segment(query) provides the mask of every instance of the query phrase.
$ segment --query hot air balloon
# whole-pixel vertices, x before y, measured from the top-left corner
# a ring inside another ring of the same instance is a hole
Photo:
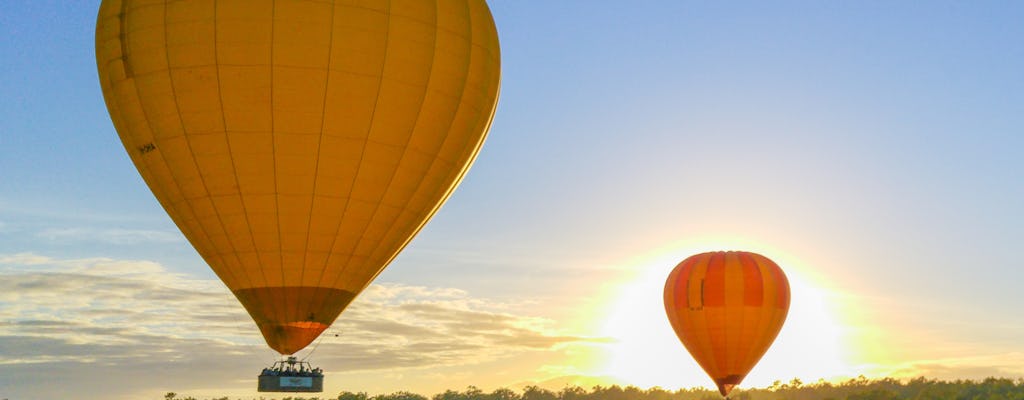
[[[99,79],[110,116],[128,154],[147,185],[183,234],[254,319],[269,346],[284,356],[296,353],[317,338],[418,232],[454,190],[477,155],[491,123],[499,93],[500,56],[496,28],[485,0],[215,0],[102,0],[96,31],[96,51]]]
[[[727,396],[732,389],[741,382],[768,349],[778,334],[786,318],[790,302],[789,283],[783,271],[771,260],[758,254],[739,251],[701,253],[687,258],[675,267],[667,279],[664,294],[665,307],[670,322],[678,337],[695,360],[713,380],[722,396]]]

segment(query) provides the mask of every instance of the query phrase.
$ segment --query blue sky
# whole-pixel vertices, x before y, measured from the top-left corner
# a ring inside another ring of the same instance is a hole
[[[648,275],[659,279],[690,251],[713,245],[755,250],[781,260],[791,277],[805,281],[833,313],[839,334],[837,375],[1023,376],[1024,361],[1020,244],[1024,231],[1024,5],[1017,2],[724,2],[490,1],[502,44],[502,92],[491,133],[474,167],[449,202],[344,317],[316,354],[338,382],[362,378],[371,392],[410,390],[426,393],[473,384],[487,388],[586,376],[622,383],[686,386],[705,384],[679,345],[663,368],[680,371],[678,381],[632,381],[601,366],[625,339],[599,328]],[[96,77],[92,38],[98,1],[11,1],[0,4],[0,280],[9,285],[0,297],[0,398],[45,398],[33,377],[51,367],[86,396],[106,393],[72,371],[166,370],[181,378],[165,385],[153,374],[141,373],[121,396],[174,390],[198,395],[247,394],[250,376],[273,358],[238,307],[168,219],[132,167],[107,116]],[[503,339],[467,347],[466,333],[444,322],[454,314]],[[769,352],[762,364],[773,366],[755,384],[802,375],[772,361],[787,354]],[[196,382],[195,367],[223,370],[222,381]],[[793,314],[788,324],[814,330],[813,314]],[[167,318],[142,318],[139,309]],[[798,337],[784,329],[780,342]]]

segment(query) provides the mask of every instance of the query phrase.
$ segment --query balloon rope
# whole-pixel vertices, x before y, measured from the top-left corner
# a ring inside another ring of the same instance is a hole
[[[310,351],[301,361],[305,362],[315,351],[323,340],[325,336],[325,335],[322,334],[318,339],[311,350]],[[328,332],[323,332],[326,333]]]

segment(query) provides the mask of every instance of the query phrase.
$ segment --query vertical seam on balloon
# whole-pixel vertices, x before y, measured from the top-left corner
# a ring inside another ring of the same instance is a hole
[[[270,159],[272,178],[274,184],[273,197],[278,234],[278,245],[280,249],[280,218],[278,210],[277,172],[276,157],[276,137],[274,126],[273,83],[274,61],[273,55],[274,43],[274,33],[276,10],[276,1],[270,0],[270,37],[268,45],[269,51],[267,62],[267,72],[269,80],[268,89],[270,111],[269,116],[271,124],[270,129],[271,146]],[[263,261],[264,249],[256,248],[261,265],[259,267],[264,280],[265,287],[270,287],[268,266]],[[272,321],[281,319],[281,314],[283,299],[279,301],[270,301],[273,309],[272,315],[266,308],[267,316],[273,315]],[[268,335],[264,332],[264,337],[270,347],[277,351],[281,346],[280,335]],[[278,287],[283,286],[283,265],[279,264],[282,269],[282,282]]]
[[[253,244],[253,248],[259,261],[259,252],[255,251],[256,247],[248,217],[247,209],[245,203],[245,198],[241,192],[241,187],[228,133],[223,97],[223,92],[221,84],[221,72],[218,51],[218,20],[219,0],[214,0],[213,34],[214,56],[214,63],[217,73],[217,80],[218,100],[220,107],[220,113],[222,125],[224,129],[224,136],[228,150],[227,154],[232,166],[235,187],[238,193],[239,200],[242,206],[242,214],[246,221],[246,225],[249,229],[249,237]],[[233,242],[229,238],[234,257],[238,263],[239,268],[245,268],[238,251]],[[248,282],[249,287],[253,287],[252,277],[247,274],[242,273]],[[232,275],[235,276],[236,282],[240,282],[232,269]],[[264,283],[267,281],[264,276]],[[262,276],[262,269],[260,269]]]
[[[713,367],[713,371],[720,374],[722,371],[722,366],[715,355],[715,342],[710,330],[710,324],[708,318],[709,315],[713,309],[704,302],[700,313],[704,322],[706,343],[709,349],[708,356],[709,361]],[[715,253],[708,253],[705,262],[703,282],[706,282],[709,273],[713,266],[712,262]]]
[[[454,191],[458,185],[463,179],[478,155],[481,148],[489,133],[489,129],[497,106],[498,98],[498,92],[500,92],[500,49],[499,52],[499,67],[497,68],[498,80],[495,90],[494,103],[491,108],[490,113],[486,114],[483,130],[477,142],[472,148],[468,154],[469,158],[457,173],[451,184],[445,191],[441,198],[446,200]],[[473,39],[473,30],[472,9],[468,13],[470,21],[470,34],[468,38],[468,42],[470,46],[470,56],[467,62],[469,66],[472,66]],[[445,201],[437,203],[424,220],[424,223],[415,231],[418,232],[425,224],[440,208]],[[459,106],[460,111],[462,107],[462,99],[465,94],[465,86],[470,74],[471,68],[467,66],[467,73],[463,91],[460,95]],[[486,12],[490,15],[489,9],[484,1],[483,6]],[[497,38],[496,29],[495,27],[495,39]],[[466,2],[468,10],[469,1]],[[451,125],[455,121],[454,116]],[[458,110],[455,115],[457,118]]]
[[[720,288],[712,287],[716,293],[721,290],[721,303],[718,311],[720,314],[717,320],[721,322],[720,326],[723,330],[720,335],[710,337],[712,343],[715,344],[715,337],[719,337],[719,342],[722,346],[721,360],[715,355],[713,355],[719,374],[726,372],[728,362],[726,356],[728,344],[727,337],[728,333],[724,330],[727,326],[728,316],[725,304],[725,295],[726,285],[724,252],[714,252],[709,260],[708,269],[708,273],[715,269],[715,274],[719,275],[718,269],[721,269],[721,284]],[[708,307],[708,314],[715,310],[713,307]],[[722,260],[718,263],[718,257]]]
[[[755,268],[758,270],[758,274],[761,278],[759,282],[762,286],[761,295],[761,302],[763,308],[764,303],[765,292],[763,287],[765,286],[763,269],[759,263],[756,256],[749,253],[740,253],[740,262],[753,263]],[[750,364],[753,368],[754,361],[752,355],[759,349],[761,345],[759,341],[754,341],[746,350],[744,356],[738,359],[741,361],[740,365],[746,365]],[[762,330],[761,325],[761,319],[764,317],[760,311],[754,314],[757,315],[757,321],[754,325],[754,338],[760,338],[759,332]],[[749,307],[744,302],[743,307]]]
[[[734,365],[735,371],[742,372],[744,377],[748,371],[742,371],[744,365],[743,359],[749,351],[743,348],[744,342],[749,346],[749,341],[744,340],[744,337],[747,336],[747,307],[746,300],[748,288],[747,280],[754,277],[748,277],[748,271],[743,262],[742,258],[749,254],[741,251],[736,253],[742,285],[742,290],[741,295],[742,302],[739,308],[741,315],[740,329],[737,333],[741,336],[737,350],[737,355],[734,359]]]
[[[744,332],[745,312],[745,297],[746,287],[744,278],[745,274],[742,263],[739,259],[739,252],[733,252],[731,251],[726,253],[727,258],[730,254],[735,257],[737,268],[733,268],[739,270],[740,286],[740,293],[736,297],[742,300],[737,310],[741,313],[738,317],[739,321],[739,329],[731,333],[735,337],[738,335],[740,337],[732,339],[736,342],[736,348],[732,350],[732,357],[728,357],[728,350],[727,353],[727,367],[729,375],[737,373],[738,369],[738,365],[739,355],[742,349],[742,337]],[[727,332],[727,348],[731,348],[728,344],[728,338],[729,332]],[[726,266],[730,265],[727,261]]]
[[[406,247],[437,211],[449,196],[460,181],[464,172],[458,175],[456,179],[452,181],[449,187],[433,207],[422,219],[420,223],[404,241],[398,248],[383,264],[385,266],[396,258],[400,251]],[[467,15],[470,21],[469,26],[469,35],[467,39],[470,55],[467,59],[466,75],[456,111],[453,115],[452,119],[449,123],[449,131],[463,105],[462,99],[466,90],[466,83],[471,72],[473,46],[472,41],[472,13],[468,6],[469,2],[466,0],[467,10]],[[413,192],[414,194],[418,192],[422,186],[424,180],[420,180]],[[439,160],[436,153],[433,160],[427,170],[428,170]],[[384,268],[380,268],[368,282],[374,279],[382,272]],[[439,153],[450,136],[447,134],[445,140],[439,148]],[[476,148],[478,149],[482,143],[482,137]],[[468,170],[468,165],[464,166],[463,171]],[[485,132],[482,136],[487,136]]]
[[[303,254],[302,267],[299,283],[300,286],[304,284],[304,276],[306,268],[306,258],[310,250],[310,233],[313,222],[314,206],[316,202],[319,165],[321,157],[323,137],[325,133],[327,106],[327,100],[330,83],[333,43],[335,28],[334,29],[336,9],[337,5],[331,2],[331,18],[328,44],[327,63],[324,70],[325,75],[324,84],[323,99],[321,111],[321,127],[317,142],[317,153],[314,165],[313,182],[313,188],[311,196],[305,243],[305,250]],[[316,285],[317,288],[321,287],[323,277],[323,273],[327,265],[327,257],[325,257],[321,266],[321,272]],[[316,309],[321,309],[326,302],[325,297]],[[316,299],[314,294],[314,299],[310,299],[310,305]],[[314,293],[319,293],[321,289],[317,289]],[[296,307],[298,316],[298,304]]]
[[[731,311],[728,303],[730,287],[729,282],[728,251],[718,252],[721,258],[721,263],[717,266],[721,269],[722,299],[721,308],[722,320],[721,318],[723,330],[721,338],[723,346],[721,355],[723,363],[720,367],[721,372],[724,376],[728,376],[730,372],[730,336],[733,334],[730,331],[730,323]]]
[[[493,38],[499,45],[494,47],[498,50],[497,58],[498,68],[496,69],[497,79],[496,87],[494,89],[494,102],[487,115],[485,126],[483,128],[485,133],[476,147],[481,148],[490,130],[500,97],[501,85],[501,76],[502,70],[500,66],[501,64],[500,47],[500,39],[497,34],[497,30],[496,23],[494,23],[494,34]],[[481,5],[484,8],[488,15],[492,15],[488,5],[485,0]],[[468,172],[468,166],[461,172],[459,180]],[[488,53],[491,53],[488,48]]]
[[[127,18],[129,10],[128,9],[127,1],[122,1],[121,6],[122,13],[119,19],[119,27],[120,31],[118,40],[121,41],[122,56],[121,61],[125,68],[128,69],[128,56],[127,51],[128,29]],[[152,137],[154,129],[150,124],[150,119],[146,108],[141,100],[143,97],[136,82],[132,82],[135,90],[135,99],[139,104],[139,108],[141,109]],[[138,142],[135,134],[127,134],[123,136],[132,142],[132,145],[126,145],[126,151],[129,152],[129,157],[131,157],[131,152],[137,149]],[[136,164],[140,171],[140,175],[143,175],[143,169],[147,172],[153,170],[149,165],[148,158],[139,157],[141,164]],[[159,155],[160,159],[163,163],[166,170],[170,171],[170,168],[167,168],[167,162],[162,151],[154,153]],[[173,173],[169,174],[180,193],[184,193],[181,188]],[[131,77],[126,73],[125,80],[134,80],[133,74]],[[150,186],[150,190],[155,192],[161,189]],[[168,62],[168,74],[170,79],[170,68]],[[174,209],[175,205],[172,203],[168,205]],[[188,229],[186,227],[179,226],[179,229]],[[166,31],[165,33],[165,52],[166,50]],[[193,209],[192,216],[196,215]],[[119,113],[122,108],[118,106]],[[166,15],[166,3],[165,5],[165,17]],[[209,236],[204,232],[202,233],[208,237]],[[157,196],[158,200],[161,196]],[[155,143],[155,136],[153,140]]]
[[[728,299],[729,284],[728,279],[728,252],[718,252],[721,262],[715,266],[721,270],[721,291],[722,295],[721,312],[721,318],[723,331],[722,336],[723,351],[722,352],[722,365],[719,365],[720,371],[728,376],[730,365],[729,359],[730,351],[730,339],[731,333],[729,327],[731,313],[727,303]]]
[[[366,139],[364,139],[363,148],[360,154],[356,170],[352,177],[348,195],[348,201],[331,244],[331,248],[326,265],[330,265],[330,260],[334,255],[334,247],[337,243],[337,239],[341,232],[341,228],[344,224],[345,218],[351,206],[352,196],[355,190],[355,183],[362,168],[362,160],[365,155],[366,147],[370,140],[370,135],[373,130],[373,122],[379,103],[379,97],[384,78],[384,67],[387,61],[387,51],[390,38],[391,6],[390,0],[388,0],[386,14],[387,26],[385,30],[384,47],[384,53],[382,57],[379,77],[378,80],[377,95],[374,100],[374,106],[370,116]],[[332,282],[331,287],[335,287],[348,267],[348,263],[354,255],[356,249],[354,246],[345,262],[341,266],[338,274]],[[353,290],[354,293],[359,293],[359,290]]]
[[[702,308],[697,314],[703,322],[703,326],[704,328],[700,337],[704,340],[700,341],[706,346],[702,346],[707,352],[708,357],[706,359],[710,365],[710,371],[705,371],[709,373],[709,374],[714,371],[718,371],[718,363],[714,356],[714,346],[710,335],[707,315],[710,309],[702,304]],[[702,280],[706,279],[707,273],[710,266],[711,255],[712,253],[705,253],[702,261],[703,273]],[[705,366],[701,365],[702,369]]]
[[[756,326],[758,330],[757,337],[760,338],[747,357],[748,361],[751,365],[756,364],[768,349],[774,337],[770,339],[765,338],[763,333],[770,327],[764,324],[770,324],[774,317],[774,307],[768,305],[767,291],[762,291],[762,312],[758,312],[758,322]],[[761,272],[761,281],[762,286],[768,286],[766,279],[774,279],[768,275],[774,275],[773,271],[775,268],[767,258],[754,256],[751,257]],[[766,319],[765,309],[769,310],[770,317]]]
[[[496,80],[496,85],[494,89],[494,101],[489,111],[484,119],[483,133],[470,154],[470,158],[463,166],[457,175],[453,185],[448,189],[444,196],[445,199],[452,193],[468,172],[471,165],[475,160],[489,133],[497,107],[500,95],[501,80],[500,55],[500,46],[495,46],[499,49],[497,57],[498,68],[495,69],[497,75]],[[480,3],[487,15],[491,15],[489,7],[485,1]],[[493,39],[498,42],[497,29],[495,23]],[[472,29],[470,32],[470,45],[472,51]],[[484,48],[490,56],[494,56],[488,49]],[[430,215],[437,211],[436,207]],[[472,13],[470,13],[470,18],[472,22]]]
[[[120,34],[120,43],[122,64],[123,64],[126,78],[133,78],[134,76],[133,70],[129,61],[128,30],[127,31],[128,21],[128,4],[127,0],[121,2],[119,18]]]
[[[276,0],[271,0],[270,49],[270,64],[269,73],[270,83],[269,90],[271,110],[270,115],[272,137],[271,146],[271,162],[273,166],[274,197],[276,225],[277,231],[277,249],[281,279],[279,287],[284,287],[286,281],[285,274],[284,255],[281,228],[281,221],[280,208],[281,194],[278,185],[276,146],[277,138],[274,115],[276,108],[274,105],[274,73],[275,65],[274,56],[276,25]],[[282,300],[274,305],[278,306],[275,312],[278,320],[282,320],[288,315],[284,314],[287,308],[287,299],[280,299]]]
[[[422,114],[422,109],[429,92],[431,80],[433,76],[437,52],[438,34],[439,29],[438,24],[438,6],[439,2],[435,0],[434,26],[435,30],[433,50],[431,54],[430,69],[427,80],[423,88],[421,100],[413,124],[412,128],[404,145],[404,149],[393,174],[392,174],[379,202],[377,203],[370,220],[370,225],[374,222],[380,210],[383,199],[387,197],[396,176],[399,172],[401,168],[402,162],[410,151],[409,144],[416,132],[416,128]],[[369,259],[373,260],[379,248],[397,227],[397,223],[392,223],[369,252]],[[396,249],[395,249],[392,255],[383,263],[376,267],[377,269],[370,279],[364,284],[364,288],[370,284],[386,267],[395,256],[404,248],[404,244]],[[412,197],[410,195],[402,209],[404,210],[411,201]],[[415,236],[414,232],[405,243],[407,243]],[[357,249],[362,242],[362,238],[356,245]],[[396,219],[401,218],[401,211]],[[430,170],[429,165],[426,172]],[[424,180],[420,179],[420,183]],[[411,193],[415,193],[416,189]]]
[[[746,304],[746,280],[755,278],[752,276],[747,276],[746,264],[753,263],[753,266],[760,272],[761,268],[754,259],[755,257],[749,253],[743,252],[738,252],[738,254],[743,273],[744,283],[744,302],[743,307],[745,316],[747,307],[752,307]],[[757,348],[756,340],[748,345],[745,351],[741,352],[742,356],[737,358],[737,364],[741,366],[748,365],[751,353]],[[756,312],[757,322],[753,327],[753,338],[760,337],[757,334],[760,323],[761,313]],[[741,324],[741,332],[745,332],[746,328],[746,317]],[[763,276],[760,283],[763,287]],[[762,288],[762,297],[764,296],[764,292]],[[762,276],[759,272],[758,277]],[[763,306],[763,298],[762,303]]]
[[[141,100],[143,96],[142,95],[137,84],[133,83],[135,90],[135,97],[143,114],[152,137],[153,128],[150,124],[150,119],[146,108],[143,104]],[[120,21],[120,28],[122,32],[118,40],[127,40],[127,15],[128,11],[127,6],[127,0],[121,3],[125,18]],[[131,146],[125,146],[127,151],[130,152],[136,149],[135,145],[139,142],[136,139],[136,135],[132,134],[127,134],[124,136],[128,138],[133,142]],[[182,198],[184,201],[184,196],[179,183],[172,172],[170,175],[176,187],[178,187],[179,193],[182,193]],[[148,166],[149,162],[145,159],[140,157],[139,160],[144,162],[138,165],[148,171],[153,169]],[[165,168],[169,171],[172,170],[167,167],[167,162],[161,150],[155,154],[159,154],[160,159],[163,163]],[[122,64],[125,64],[127,60],[126,53],[122,52]],[[170,68],[168,63],[167,72],[170,79]],[[122,49],[126,47],[126,43],[121,44]],[[165,33],[165,52],[166,50],[166,31]],[[129,79],[134,80],[134,78],[126,76],[127,80]],[[154,187],[150,187],[151,191],[155,191]],[[172,202],[169,206],[173,207],[175,206]],[[187,229],[187,227],[178,227],[181,229]],[[172,92],[173,90],[173,81],[169,79],[172,83]],[[192,216],[196,215],[193,209]],[[166,14],[166,3],[165,5],[165,16]],[[205,232],[202,233],[208,237]],[[121,108],[119,105],[119,111]],[[176,222],[175,225],[179,225]],[[153,139],[155,142],[155,137]]]
[[[163,20],[164,36],[164,54],[167,65],[167,71],[174,105],[181,131],[193,163],[207,198],[210,197],[208,189],[192,148],[188,133],[185,128],[178,101],[169,55],[167,37],[168,39],[168,15],[167,4],[165,1],[164,6]],[[209,239],[210,237],[209,233],[185,195],[177,178],[174,174],[170,174],[181,192],[182,203],[188,206],[192,213],[201,232]],[[214,250],[207,249],[207,251],[212,253],[215,258],[219,258],[222,265],[224,263],[222,255]],[[136,87],[137,96],[142,97],[138,93],[138,87]],[[165,166],[168,161],[164,158]],[[214,269],[215,274],[218,271]],[[211,203],[213,199],[209,199]]]
[[[767,295],[767,291],[762,291],[762,307],[757,314],[757,322],[755,325],[755,329],[758,333],[755,333],[755,337],[757,338],[745,357],[746,363],[754,364],[754,353],[758,350],[764,347],[763,341],[764,343],[763,335],[758,334],[764,330],[765,316],[764,310],[765,298]],[[766,271],[766,267],[762,265],[759,257],[751,256],[752,261],[761,273],[761,282],[762,286],[766,286],[765,278],[765,272],[770,273],[770,271]]]

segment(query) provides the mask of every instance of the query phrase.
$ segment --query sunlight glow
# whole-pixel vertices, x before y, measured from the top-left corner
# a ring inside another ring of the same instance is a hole
[[[660,386],[668,389],[697,386],[712,387],[710,379],[691,357],[675,335],[666,317],[662,297],[666,277],[679,262],[690,255],[713,250],[745,250],[757,252],[774,260],[786,273],[791,285],[792,303],[787,320],[774,344],[742,384],[747,387],[764,387],[777,380],[788,381],[796,377],[806,382],[839,379],[857,375],[858,371],[847,362],[849,347],[846,338],[847,327],[840,315],[842,311],[837,303],[840,297],[830,292],[826,283],[786,254],[753,244],[733,241],[669,246],[628,264],[635,275],[611,299],[601,333],[612,340],[606,345],[607,361],[598,372],[641,387]]]

